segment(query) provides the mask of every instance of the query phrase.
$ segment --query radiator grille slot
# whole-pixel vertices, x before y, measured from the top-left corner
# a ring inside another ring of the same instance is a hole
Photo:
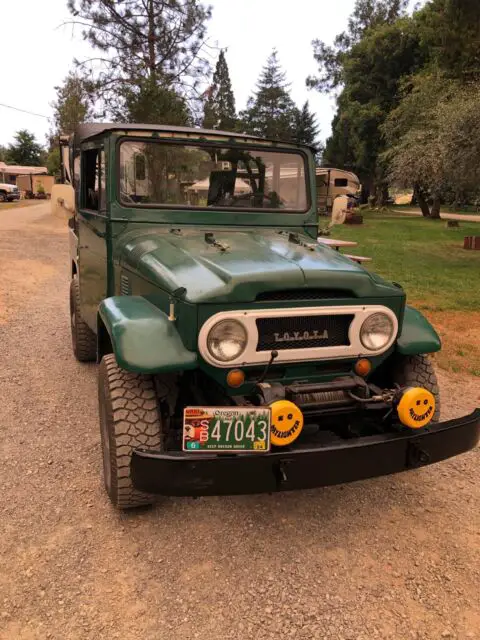
[[[256,301],[284,301],[301,300],[303,301],[316,300],[347,298],[353,297],[352,296],[351,292],[333,289],[298,289],[294,290],[285,290],[265,292],[259,293],[256,297]]]
[[[256,322],[259,337],[256,351],[318,348],[323,347],[346,346],[350,345],[348,334],[350,325],[354,317],[353,313],[339,315],[323,315],[292,317],[258,318]]]

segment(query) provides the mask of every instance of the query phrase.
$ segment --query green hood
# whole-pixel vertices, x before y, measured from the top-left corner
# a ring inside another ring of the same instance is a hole
[[[363,268],[329,247],[318,245],[313,249],[289,241],[288,236],[269,229],[235,230],[215,229],[212,233],[215,244],[210,244],[206,241],[205,230],[190,229],[175,233],[164,228],[149,227],[131,231],[117,239],[116,252],[121,265],[169,292],[184,286],[187,291],[186,300],[192,303],[221,302],[252,302],[259,293],[281,290],[307,288],[344,290],[347,297],[399,296],[401,291],[371,275]],[[299,234],[300,240],[313,244],[312,239]]]

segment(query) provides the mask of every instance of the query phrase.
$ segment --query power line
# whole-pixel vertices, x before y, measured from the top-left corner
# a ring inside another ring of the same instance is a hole
[[[46,119],[50,119],[49,117],[42,114],[40,114],[26,110],[9,105],[1,103],[0,102],[0,106],[21,112],[31,115],[44,118]]]

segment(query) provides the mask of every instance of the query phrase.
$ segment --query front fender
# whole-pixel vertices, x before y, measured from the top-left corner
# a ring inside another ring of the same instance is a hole
[[[403,355],[411,355],[424,354],[436,352],[441,349],[441,341],[436,331],[424,316],[418,311],[412,307],[406,306],[404,316],[402,330],[400,335],[397,340],[397,351]]]
[[[169,321],[167,315],[143,297],[139,296],[119,296],[108,298],[102,301],[99,307],[99,316],[110,337],[112,348],[119,366],[130,371],[144,373],[176,372],[196,368],[197,355],[186,349],[175,326],[174,322]]]

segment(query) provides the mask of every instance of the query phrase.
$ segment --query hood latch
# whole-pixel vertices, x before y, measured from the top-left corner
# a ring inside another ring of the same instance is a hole
[[[217,241],[215,237],[213,232],[206,232],[204,238],[206,243],[217,248],[222,252],[226,251],[230,248],[228,244]]]

